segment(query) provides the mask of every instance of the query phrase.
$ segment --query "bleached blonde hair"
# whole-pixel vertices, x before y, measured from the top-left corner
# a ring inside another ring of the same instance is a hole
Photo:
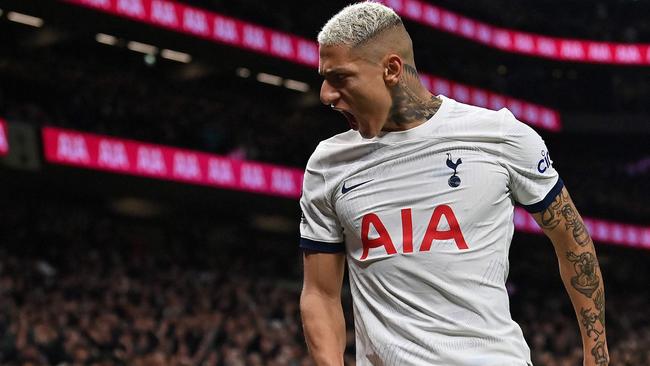
[[[346,6],[340,12],[335,15],[324,25],[317,38],[320,45],[346,45],[352,47],[362,44],[381,32],[385,30],[402,24],[402,20],[391,8],[373,1],[367,1]]]

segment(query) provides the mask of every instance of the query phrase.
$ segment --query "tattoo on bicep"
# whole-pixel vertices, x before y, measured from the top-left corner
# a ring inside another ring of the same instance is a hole
[[[542,227],[551,230],[557,227],[560,224],[562,217],[565,221],[565,229],[570,230],[576,243],[581,246],[585,246],[591,242],[589,234],[584,224],[570,202],[570,198],[566,190],[562,190],[560,194],[557,195],[552,203],[541,214]]]
[[[559,210],[562,205],[562,194],[558,194],[550,205],[541,213],[542,226],[547,229],[553,229],[557,227],[560,222],[559,215],[557,214]]]
[[[562,207],[561,213],[564,218],[566,222],[565,226],[566,230],[572,229],[572,234],[576,243],[581,246],[585,246],[590,242],[590,238],[586,228],[582,221],[577,213],[570,204],[567,204]]]
[[[591,298],[594,292],[600,286],[600,280],[596,273],[597,262],[595,256],[589,252],[585,252],[578,255],[569,251],[567,254],[567,259],[573,263],[576,275],[571,278],[571,283],[574,289],[588,297]]]

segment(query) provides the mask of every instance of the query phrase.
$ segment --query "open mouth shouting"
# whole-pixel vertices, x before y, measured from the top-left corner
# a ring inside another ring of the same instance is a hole
[[[349,124],[351,129],[356,130],[358,130],[358,123],[354,115],[349,112],[342,110],[337,110],[340,112],[344,115],[347,120]]]

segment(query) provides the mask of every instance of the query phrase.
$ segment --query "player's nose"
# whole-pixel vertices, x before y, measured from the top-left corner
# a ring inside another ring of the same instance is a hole
[[[336,105],[336,103],[340,97],[338,90],[328,83],[327,80],[324,80],[321,87],[320,94],[320,99],[323,104],[328,105]]]

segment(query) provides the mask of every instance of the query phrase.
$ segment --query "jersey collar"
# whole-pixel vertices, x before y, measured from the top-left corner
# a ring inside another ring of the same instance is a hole
[[[443,95],[437,95],[443,100],[438,110],[429,120],[417,126],[407,130],[402,131],[382,132],[370,141],[387,143],[400,142],[417,139],[426,136],[430,136],[432,129],[444,119],[448,113],[455,101]]]

